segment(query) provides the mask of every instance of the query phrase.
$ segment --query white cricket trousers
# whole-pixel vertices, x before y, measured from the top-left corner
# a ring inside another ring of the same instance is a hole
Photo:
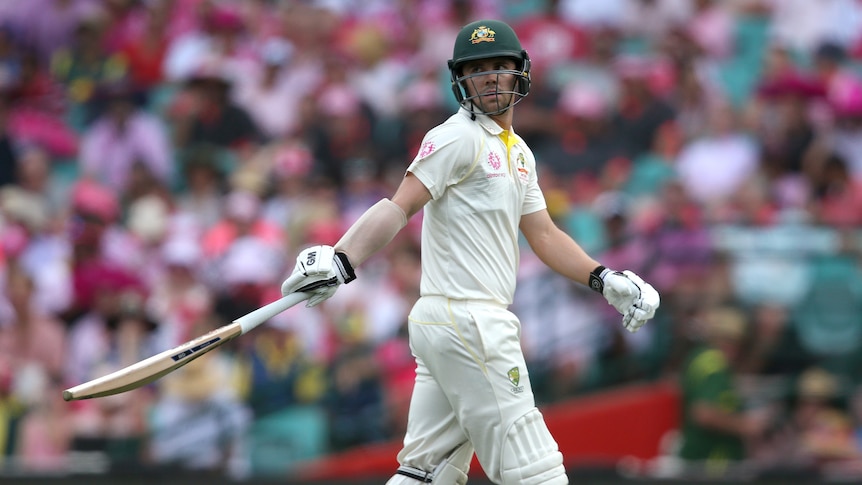
[[[558,447],[536,406],[520,342],[520,321],[504,305],[483,301],[453,300],[438,296],[424,296],[417,301],[409,316],[410,345],[417,364],[416,377],[403,448],[398,455],[400,465],[431,472],[454,450],[466,442],[471,444],[486,475],[493,483],[509,485],[552,485],[568,483]],[[469,461],[456,465],[466,472]],[[436,485],[452,485],[434,480]]]

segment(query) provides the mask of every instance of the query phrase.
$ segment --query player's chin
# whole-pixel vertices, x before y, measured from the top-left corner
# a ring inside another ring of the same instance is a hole
[[[502,110],[509,106],[510,100],[500,95],[490,95],[486,96],[479,97],[479,105],[483,112],[490,113]]]

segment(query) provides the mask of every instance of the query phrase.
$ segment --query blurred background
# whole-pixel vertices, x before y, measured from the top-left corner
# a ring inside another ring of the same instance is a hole
[[[516,303],[534,393],[563,452],[573,480],[581,483],[737,481],[784,483],[862,480],[862,28],[862,0],[0,0],[0,483],[381,483],[395,470],[415,369],[407,343],[405,316],[418,294],[420,216],[333,298],[315,309],[292,308],[246,336],[145,388],[107,398],[66,403],[60,391],[178,345],[275,299],[299,249],[313,243],[332,244],[365,209],[394,191],[426,132],[456,110],[445,66],[459,27],[478,18],[500,18],[512,24],[533,61],[531,94],[517,108],[515,128],[535,152],[550,213],[583,247],[609,267],[633,270],[657,287],[664,300],[655,320],[634,335],[622,331],[618,315],[602,298],[549,272],[524,245]],[[486,480],[475,462],[470,483]]]

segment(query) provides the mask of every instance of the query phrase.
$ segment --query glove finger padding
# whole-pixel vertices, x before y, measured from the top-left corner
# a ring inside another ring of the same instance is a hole
[[[300,285],[305,281],[306,277],[302,272],[297,272],[295,269],[294,272],[282,283],[281,288],[281,292],[283,296],[296,292]]]
[[[623,325],[625,329],[632,333],[636,332],[641,327],[650,319],[646,317],[646,312],[637,308],[632,308],[634,309],[623,316]]]
[[[636,331],[654,316],[660,302],[659,294],[655,289],[632,271],[626,270],[622,272],[609,270],[603,266],[599,266],[590,274],[590,287],[601,292],[606,299],[623,317],[623,326],[630,332]]]
[[[640,288],[640,297],[638,302],[634,305],[640,313],[641,311],[643,316],[638,315],[638,318],[642,318],[648,320],[654,317],[656,311],[660,305],[660,295],[654,287],[632,272],[628,270],[622,272]]]
[[[648,321],[654,317],[656,311],[660,304],[660,297],[657,291],[649,284],[633,272],[627,270],[622,273],[638,286],[639,290],[639,296],[625,313],[623,320],[623,325],[629,332],[634,333]]]
[[[333,296],[338,288],[338,284],[333,286],[322,287],[312,292],[312,296],[308,299],[306,303],[306,307],[310,308],[315,306],[319,304]]]
[[[628,278],[624,273],[618,272],[608,272],[603,279],[604,286],[602,294],[610,304],[622,314],[626,314],[629,309],[640,296],[640,290],[635,282]]]

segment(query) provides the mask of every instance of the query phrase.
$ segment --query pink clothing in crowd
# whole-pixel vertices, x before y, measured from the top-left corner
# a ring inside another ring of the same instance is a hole
[[[138,112],[130,117],[125,130],[121,130],[107,118],[97,121],[84,135],[81,142],[81,151],[80,162],[83,173],[96,178],[106,184],[117,189],[125,187],[132,169],[135,163],[142,163],[155,177],[164,182],[169,182],[172,173],[171,146],[164,126],[159,119],[143,112]]]

